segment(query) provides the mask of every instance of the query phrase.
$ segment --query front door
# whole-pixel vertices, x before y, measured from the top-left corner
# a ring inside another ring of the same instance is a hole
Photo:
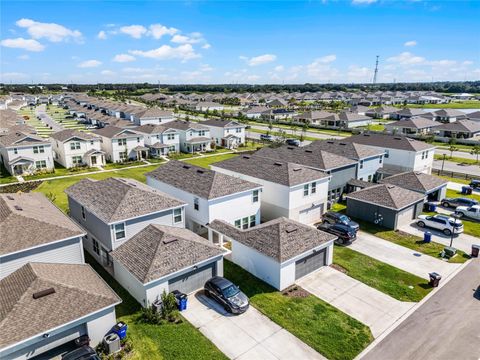
[[[96,156],[92,156],[91,159],[91,163],[92,165],[96,165],[97,163],[97,158]]]

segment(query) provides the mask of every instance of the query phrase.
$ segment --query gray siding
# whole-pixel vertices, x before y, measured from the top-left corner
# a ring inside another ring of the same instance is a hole
[[[351,166],[333,170],[331,172],[331,180],[329,184],[328,190],[331,190],[336,189],[341,187],[345,187],[348,181],[353,178],[356,178],[356,164]]]

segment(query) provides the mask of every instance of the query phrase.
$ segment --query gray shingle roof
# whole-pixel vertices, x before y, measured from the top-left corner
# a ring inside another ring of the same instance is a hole
[[[209,130],[209,128],[200,124],[194,122],[190,122],[178,120],[176,120],[168,122],[168,127],[173,128],[179,130],[184,130],[184,131],[189,129],[202,130]]]
[[[401,120],[391,123],[386,124],[385,126],[387,127],[396,128],[394,127],[403,128],[410,128],[421,129],[435,127],[439,125],[439,123],[428,118],[420,117],[413,117],[407,120]]]
[[[376,156],[383,155],[384,152],[364,145],[353,143],[349,143],[342,140],[323,140],[319,141],[315,141],[308,145],[304,147],[304,149],[321,150],[329,152],[338,155],[346,157],[353,160],[358,160]]]
[[[446,124],[438,124],[438,126],[434,130],[453,131],[463,132],[476,133],[480,133],[480,122],[471,120],[456,120],[458,121]]]
[[[255,189],[261,187],[261,185],[203,168],[178,161],[173,160],[146,174],[147,176],[177,188],[206,199],[212,199],[249,190]]]
[[[398,210],[402,209],[416,202],[423,200],[425,196],[417,192],[413,191],[397,186],[389,184],[379,184],[379,185],[368,187],[349,194],[345,197],[374,204],[379,206],[386,207]]]
[[[0,330],[2,334],[0,338],[0,349],[37,335],[48,332],[52,329],[63,325],[105,308],[118,304],[122,301],[116,294],[88,264],[68,264],[28,263],[0,281]],[[56,292],[37,299],[33,299],[33,294],[53,287]]]
[[[313,227],[282,217],[281,217],[245,230],[238,229],[231,225],[221,220],[215,220],[208,224],[208,227],[251,248],[252,248],[265,255],[272,258],[281,263],[286,261],[323,244],[336,239],[334,235],[318,230]]]
[[[244,127],[246,126],[236,121],[222,119],[218,119],[215,118],[204,121],[201,122],[202,125],[206,125],[214,127],[219,127],[224,128],[231,127],[233,128]]]
[[[6,194],[0,194],[0,255],[4,255],[76,236],[81,236],[86,233],[49,201],[43,194],[37,193],[26,193]]]
[[[167,125],[161,125],[147,124],[145,125],[144,125],[133,128],[133,130],[137,131],[141,133],[150,134],[159,134],[163,133],[168,130],[175,131],[174,129],[170,129]]]
[[[121,138],[131,136],[140,136],[135,133],[132,129],[124,129],[120,127],[110,125],[103,128],[93,131],[94,134],[100,135],[109,138]],[[117,119],[112,117],[112,121],[117,121],[117,122],[121,121],[129,123],[127,124],[132,124],[132,123],[121,119]]]
[[[193,266],[200,262],[223,254],[225,251],[187,229],[153,224],[148,226],[111,253],[112,257],[119,262],[142,283],[147,283],[188,267]]]
[[[421,141],[406,137],[407,136],[384,134],[365,134],[354,135],[350,137],[343,139],[343,141],[384,148],[396,149],[416,152],[435,148],[435,146]]]
[[[14,146],[18,144],[18,146],[25,145],[50,145],[49,141],[38,136],[30,133],[26,133],[19,131],[10,131],[6,133],[1,135],[0,136],[0,145],[6,147]]]
[[[84,179],[71,186],[65,190],[66,194],[79,203],[107,224],[178,207],[185,205],[185,203],[171,196],[150,187],[133,179],[115,178],[110,178],[98,181],[89,179]]]
[[[72,138],[77,138],[88,141],[91,140],[100,139],[99,137],[92,134],[71,129],[67,129],[56,132],[50,135],[50,137],[56,140],[63,142]]]
[[[217,167],[272,182],[288,186],[293,186],[318,180],[329,176],[319,170],[312,169],[301,165],[254,155],[242,155],[213,164],[214,167]]]
[[[443,186],[446,186],[448,182],[436,176],[423,173],[419,172],[415,172],[411,171],[390,176],[380,181],[382,183],[386,183],[399,186],[407,189],[420,192],[425,193]]]

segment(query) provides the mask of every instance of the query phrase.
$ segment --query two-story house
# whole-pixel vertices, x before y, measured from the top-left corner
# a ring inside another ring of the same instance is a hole
[[[212,170],[263,185],[261,204],[262,221],[270,220],[280,217],[284,217],[308,224],[313,224],[321,220],[321,215],[327,210],[328,185],[330,177],[324,172],[294,163],[252,155],[243,155],[213,164]]]
[[[185,203],[135,180],[119,178],[110,178],[99,181],[84,179],[71,186],[65,190],[68,197],[69,211],[70,216],[88,232],[84,240],[84,248],[99,262],[106,268],[111,270],[112,264],[110,253],[144,228],[150,224],[155,224],[184,227],[184,211]]]
[[[260,219],[261,190],[263,185],[178,161],[170,161],[155,170],[146,174],[148,185],[183,201],[187,203],[186,214],[186,227],[197,233],[206,233],[205,225],[217,218],[232,224],[246,228],[259,224]]]
[[[158,125],[164,124],[175,120],[174,114],[170,111],[166,111],[159,108],[140,108],[140,109],[132,112],[129,119],[137,125],[142,126],[147,124]]]
[[[52,144],[55,160],[60,164],[66,168],[68,168],[85,165],[91,167],[105,165],[105,154],[101,149],[101,140],[100,136],[78,131],[78,130],[66,129],[50,135],[50,141]]]
[[[185,153],[204,152],[211,150],[211,141],[210,130],[208,127],[201,125],[197,123],[178,120],[176,120],[168,123],[169,128],[176,129],[179,133],[180,150]]]
[[[13,175],[19,175],[30,174],[40,170],[50,171],[54,169],[54,161],[51,143],[47,140],[33,134],[15,130],[0,134],[0,160],[9,173]]]
[[[134,128],[135,131],[143,135],[144,139],[144,145],[149,148],[150,156],[157,157],[167,155],[170,153],[178,153],[180,150],[180,133],[175,129],[168,127],[168,125],[158,125],[148,124]]]
[[[100,136],[102,140],[101,143],[101,148],[106,154],[107,161],[116,162],[122,162],[130,160],[140,160],[148,157],[149,149],[144,146],[144,138],[142,134],[138,133],[131,129],[125,129],[111,125],[104,128],[96,130],[93,133]]]
[[[242,124],[236,121],[220,119],[208,119],[210,120],[203,121],[202,124],[210,129],[210,135],[217,146],[221,146],[230,149],[238,147],[240,145],[245,143],[245,125]]]

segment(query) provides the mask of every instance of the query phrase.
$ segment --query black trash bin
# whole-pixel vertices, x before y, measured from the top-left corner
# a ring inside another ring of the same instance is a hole
[[[429,273],[430,280],[429,285],[431,285],[433,287],[438,287],[439,283],[441,279],[441,275],[435,272],[431,272],[433,273]]]
[[[480,250],[480,245],[477,245],[473,244],[471,250],[471,257],[475,257],[475,258],[479,256]]]

